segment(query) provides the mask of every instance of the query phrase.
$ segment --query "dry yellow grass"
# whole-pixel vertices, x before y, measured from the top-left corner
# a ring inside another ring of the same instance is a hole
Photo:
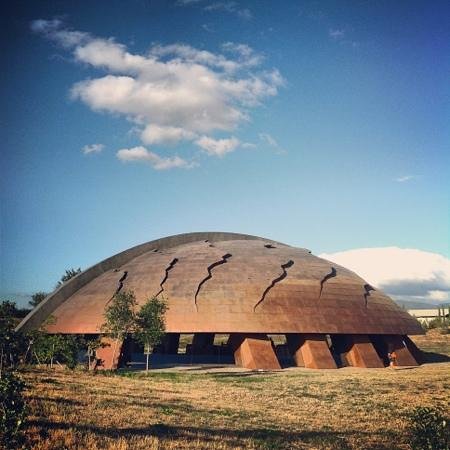
[[[441,334],[441,331],[438,329],[432,329],[427,332],[426,335],[418,336],[413,337],[413,339],[418,346],[425,352],[435,352],[449,356],[450,356],[450,334]]]
[[[423,365],[413,369],[344,369],[324,371],[292,369],[274,373],[254,373],[242,371],[214,370],[154,371],[149,374],[135,373],[131,376],[91,374],[79,371],[57,370],[32,370],[24,373],[29,387],[27,394],[31,411],[30,422],[27,432],[30,444],[34,449],[237,449],[315,449],[408,449],[407,422],[406,414],[415,406],[438,406],[449,410],[450,374],[450,362]]]

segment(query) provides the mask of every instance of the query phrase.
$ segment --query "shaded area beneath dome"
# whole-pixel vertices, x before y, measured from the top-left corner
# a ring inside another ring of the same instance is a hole
[[[219,339],[212,333],[197,333],[193,335],[187,335],[187,339],[178,333],[168,333],[161,344],[154,349],[150,359],[151,367],[158,368],[198,364],[211,365],[235,365],[253,370],[279,370],[286,367],[295,366],[313,369],[336,369],[341,367],[382,368],[389,365],[389,354],[395,353],[394,366],[417,366],[420,362],[421,352],[407,336],[393,335],[386,336],[378,335],[341,335],[307,334],[269,335],[263,334],[240,334],[220,335]],[[145,358],[142,346],[130,337],[123,342],[118,342],[102,337],[105,345],[97,354],[98,360],[96,369],[115,369],[122,367],[138,370],[145,368]],[[184,346],[180,345],[181,340],[185,342]]]

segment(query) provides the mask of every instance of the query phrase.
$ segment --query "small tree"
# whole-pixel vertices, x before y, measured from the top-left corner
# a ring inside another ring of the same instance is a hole
[[[31,351],[32,355],[38,364],[44,363],[48,365],[52,368],[55,361],[59,363],[65,363],[68,368],[74,369],[78,362],[78,353],[84,344],[84,340],[82,336],[61,334],[48,334],[46,330],[47,326],[56,323],[55,317],[51,314],[43,323],[39,329],[32,330],[25,336],[28,341],[28,345],[24,360],[26,361],[28,353]]]
[[[62,360],[61,362],[65,363],[66,367],[74,371],[78,363],[78,355],[80,351],[84,344],[84,340],[82,337],[75,335],[62,335],[61,338],[59,350],[57,357]]]
[[[103,347],[103,345],[100,338],[97,337],[93,339],[87,339],[86,342],[88,361],[88,370],[91,370],[92,366],[92,360],[95,355],[96,350],[102,347]]]
[[[133,291],[121,291],[116,293],[107,307],[104,314],[105,322],[102,327],[102,330],[108,335],[115,340],[112,358],[112,365],[116,355],[118,341],[124,339],[126,335],[134,331],[136,315],[135,316],[136,299]]]
[[[58,288],[63,284],[72,278],[80,273],[81,273],[81,268],[73,269],[75,268],[71,268],[67,270],[66,270],[64,275],[62,275],[61,280],[57,282],[56,287],[57,288]]]
[[[148,371],[149,365],[149,356],[154,346],[160,343],[165,333],[165,313],[167,309],[167,305],[164,301],[154,297],[147,300],[138,313],[136,320],[136,337],[144,346],[144,352],[146,355],[146,371]]]
[[[68,368],[73,370],[77,366],[78,360],[78,353],[82,345],[81,339],[77,336],[73,335],[51,334],[41,333],[39,335],[35,335],[33,345],[34,355],[38,363],[44,363],[48,365],[52,368],[55,362],[61,363],[65,363]]]
[[[38,305],[45,299],[48,294],[44,292],[40,291],[33,294],[31,299],[29,302],[29,306],[33,308],[34,308]]]

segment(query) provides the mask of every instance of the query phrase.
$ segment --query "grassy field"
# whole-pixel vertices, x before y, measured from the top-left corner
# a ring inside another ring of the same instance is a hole
[[[27,432],[30,446],[37,449],[192,449],[304,449],[404,449],[408,448],[408,413],[414,406],[438,406],[449,410],[450,362],[428,363],[414,369],[358,369],[350,368],[322,371],[292,369],[271,373],[257,373],[219,368],[207,370],[198,367],[182,370],[125,373],[113,375],[95,375],[80,371],[56,370],[30,370],[25,373],[31,414]],[[431,336],[427,342],[430,348],[441,353],[450,353],[450,337]]]

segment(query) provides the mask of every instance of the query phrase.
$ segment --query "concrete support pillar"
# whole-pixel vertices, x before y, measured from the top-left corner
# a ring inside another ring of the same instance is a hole
[[[366,368],[383,368],[384,364],[378,355],[368,335],[346,335],[346,339],[348,343],[347,360],[351,366]]]
[[[177,354],[178,352],[179,343],[180,339],[180,333],[168,333],[164,336],[162,344],[163,350],[165,354]]]
[[[195,333],[193,339],[191,350],[192,354],[197,355],[205,354],[209,354],[213,352],[214,337],[214,333]]]
[[[287,336],[288,344],[291,350],[294,360],[298,366],[315,369],[333,369],[337,368],[336,364],[328,346],[326,335],[322,334],[296,334]]]
[[[276,370],[281,369],[281,367],[275,353],[271,340],[265,334],[235,334],[230,335],[229,344],[234,354],[236,364],[243,367],[254,370],[260,369],[267,370]]]
[[[107,337],[101,337],[101,342],[102,346],[96,350],[96,355],[97,361],[95,365],[94,364],[94,369],[101,370],[116,370],[118,367],[123,345],[123,340],[117,340]]]
[[[405,343],[404,336],[400,335],[384,335],[383,338],[388,346],[389,352],[395,352],[396,356],[396,366],[418,366],[418,363],[409,349]]]

